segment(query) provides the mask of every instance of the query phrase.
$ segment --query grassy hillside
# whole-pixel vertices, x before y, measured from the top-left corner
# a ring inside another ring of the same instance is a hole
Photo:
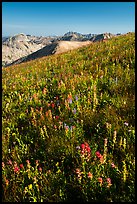
[[[41,202],[46,201],[50,202],[69,201],[109,201],[122,202],[135,201],[135,109],[135,33],[131,33],[114,38],[105,42],[98,42],[88,46],[72,51],[54,56],[46,57],[36,60],[2,69],[2,184],[3,188],[2,195],[3,201],[12,202],[29,202],[34,201]]]

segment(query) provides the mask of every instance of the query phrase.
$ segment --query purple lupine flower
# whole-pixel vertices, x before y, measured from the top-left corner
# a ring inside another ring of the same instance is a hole
[[[72,103],[72,99],[70,98],[69,97],[68,101],[71,105]]]
[[[69,126],[65,126],[65,129],[68,130],[69,128]]]
[[[77,102],[78,100],[78,96],[76,94],[75,98]]]
[[[71,125],[69,128],[71,132],[73,128],[73,127]]]
[[[70,127],[65,124],[67,123],[64,123],[64,126],[65,130],[68,130],[69,128]]]
[[[75,115],[76,113],[76,109],[75,107],[72,111]]]

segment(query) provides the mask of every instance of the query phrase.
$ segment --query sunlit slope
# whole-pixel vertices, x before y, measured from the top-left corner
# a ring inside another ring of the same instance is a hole
[[[102,106],[106,106],[106,114],[111,113],[108,117],[117,121],[118,117],[129,122],[134,126],[134,103],[135,81],[135,38],[134,33],[129,33],[129,34],[115,38],[105,42],[98,42],[80,49],[55,56],[44,57],[30,62],[2,69],[2,84],[3,94],[2,98],[3,122],[3,131],[5,131],[5,127],[9,126],[10,122],[17,120],[21,113],[27,114],[26,113],[28,106],[42,106],[46,110],[45,104],[51,100],[54,100],[54,96],[60,95],[65,100],[70,91],[74,95],[79,93],[83,102],[86,98],[85,104],[89,102],[92,109],[94,104],[93,95],[93,83],[96,87],[96,91],[98,102],[96,105],[96,112],[99,113],[99,108]],[[37,95],[37,103],[35,100],[34,95]],[[44,89],[46,89],[46,94],[42,94]],[[117,115],[117,118],[113,117],[113,113]],[[82,118],[86,116],[81,114]],[[85,111],[84,106],[82,111]]]

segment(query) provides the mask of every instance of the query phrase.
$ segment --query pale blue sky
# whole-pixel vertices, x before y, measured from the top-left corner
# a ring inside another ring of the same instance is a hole
[[[118,33],[125,33],[131,31],[135,31],[135,2],[2,2],[2,35],[5,36],[14,35],[20,33],[42,36],[55,35],[62,35],[69,31],[74,31],[79,32],[84,34],[91,33],[101,33],[105,32]]]

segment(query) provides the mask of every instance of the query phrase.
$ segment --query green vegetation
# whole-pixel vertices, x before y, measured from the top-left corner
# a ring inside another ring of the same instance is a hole
[[[3,201],[12,202],[42,202],[91,201],[135,202],[135,90],[135,33],[128,33],[128,34],[114,38],[104,42],[98,42],[88,46],[62,54],[46,57],[18,65],[13,66],[2,69],[2,187],[3,185],[2,197]]]

